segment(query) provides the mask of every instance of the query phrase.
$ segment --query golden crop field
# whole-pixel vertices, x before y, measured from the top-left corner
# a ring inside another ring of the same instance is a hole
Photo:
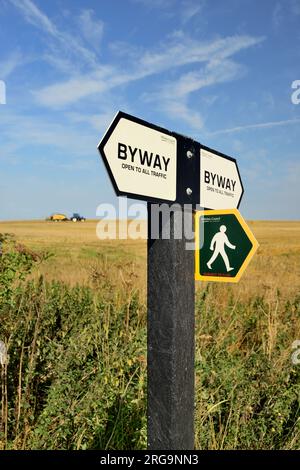
[[[47,280],[55,279],[63,281],[72,285],[78,284],[89,284],[95,271],[99,265],[107,267],[106,276],[116,276],[122,283],[122,269],[130,264],[135,273],[138,287],[145,287],[146,277],[146,240],[99,240],[96,234],[97,220],[90,220],[83,223],[75,223],[67,222],[57,223],[42,221],[0,222],[0,232],[14,233],[19,242],[34,250],[41,251],[49,251],[54,255],[46,263],[39,267],[39,272],[44,274]],[[278,289],[287,297],[300,291],[300,222],[262,221],[250,221],[248,224],[259,242],[260,246],[239,284],[231,287],[235,295],[242,297],[261,294],[267,291],[271,294]],[[125,221],[119,221],[117,231],[124,236],[127,228]],[[227,291],[227,284],[217,286],[221,292]],[[142,232],[146,234],[146,222],[141,222]],[[201,283],[197,283],[197,287],[201,288]]]

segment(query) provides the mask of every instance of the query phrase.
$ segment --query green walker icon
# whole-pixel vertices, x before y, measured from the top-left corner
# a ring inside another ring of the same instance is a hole
[[[214,235],[210,245],[210,250],[215,252],[207,263],[208,269],[212,269],[211,265],[212,265],[220,253],[224,261],[226,268],[227,272],[232,271],[234,268],[230,266],[228,257],[225,250],[225,245],[230,248],[234,250],[236,246],[231,244],[228,239],[227,235],[225,233],[228,228],[224,225],[220,225],[220,231]]]

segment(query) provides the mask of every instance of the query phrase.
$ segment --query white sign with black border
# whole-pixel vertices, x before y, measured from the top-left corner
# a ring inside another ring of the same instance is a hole
[[[203,146],[201,146],[200,153],[200,206],[207,209],[229,209],[238,208],[243,195],[244,190],[237,165],[236,160],[230,157]]]
[[[119,111],[115,118],[98,146],[99,150],[111,179],[117,195],[125,195],[137,199],[175,202],[177,191],[177,140],[171,133],[156,126]]]

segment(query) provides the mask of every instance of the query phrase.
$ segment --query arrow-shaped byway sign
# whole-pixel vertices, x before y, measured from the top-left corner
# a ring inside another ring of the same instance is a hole
[[[176,201],[177,171],[177,140],[171,133],[165,130],[119,111],[98,147],[103,159],[117,195],[127,195],[136,199],[172,201]]]
[[[207,209],[229,209],[238,208],[244,191],[236,160],[221,153],[203,146],[201,146],[200,155],[200,206]]]

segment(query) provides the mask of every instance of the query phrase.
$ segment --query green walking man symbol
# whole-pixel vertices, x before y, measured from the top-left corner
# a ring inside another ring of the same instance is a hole
[[[214,251],[210,259],[207,263],[208,268],[212,270],[212,263],[215,261],[219,254],[221,255],[224,261],[226,268],[227,272],[231,271],[235,268],[230,266],[229,260],[227,254],[225,250],[225,244],[228,248],[235,250],[236,246],[231,244],[228,239],[227,235],[225,233],[228,228],[224,225],[220,225],[220,231],[215,234],[211,241],[210,248],[211,251]]]

